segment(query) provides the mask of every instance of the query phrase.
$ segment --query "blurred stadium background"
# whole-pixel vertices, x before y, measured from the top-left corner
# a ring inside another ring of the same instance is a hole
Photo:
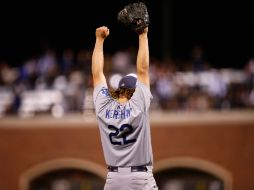
[[[96,121],[94,117],[92,97],[91,56],[94,43],[94,33],[96,26],[107,25],[110,29],[111,34],[105,45],[105,71],[110,87],[114,88],[122,75],[135,71],[135,64],[137,37],[131,32],[122,27],[116,20],[116,14],[123,6],[132,1],[114,1],[96,2],[91,1],[78,3],[64,2],[59,3],[45,2],[15,3],[3,2],[0,17],[0,139],[0,190],[99,190],[103,189],[106,172]],[[151,21],[149,29],[151,90],[153,95],[151,107],[151,122],[154,157],[154,174],[160,190],[253,190],[254,160],[254,39],[254,17],[250,3],[236,2],[225,0],[218,2],[197,0],[188,2],[171,0],[146,1],[150,11]]]

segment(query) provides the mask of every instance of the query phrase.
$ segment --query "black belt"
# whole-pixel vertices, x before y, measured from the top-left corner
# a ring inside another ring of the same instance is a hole
[[[146,172],[147,171],[147,167],[145,166],[131,166],[130,169],[131,167],[131,172]],[[122,168],[121,167],[113,166],[109,166],[107,167],[110,172],[118,172],[118,168]]]

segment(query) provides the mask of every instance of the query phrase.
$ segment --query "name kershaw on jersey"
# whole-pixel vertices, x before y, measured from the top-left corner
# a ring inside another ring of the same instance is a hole
[[[111,109],[106,109],[105,116],[106,119],[111,119],[109,118],[118,119],[125,119],[130,117],[132,109],[130,108],[125,108],[123,109],[122,105],[118,105],[117,108]],[[107,88],[104,87],[100,90],[101,92],[105,97],[109,97],[110,95],[110,94]]]
[[[110,119],[110,118],[117,119],[124,119],[129,118],[131,114],[130,114],[132,109],[130,108],[126,108],[128,109],[106,109],[105,116],[105,118]]]

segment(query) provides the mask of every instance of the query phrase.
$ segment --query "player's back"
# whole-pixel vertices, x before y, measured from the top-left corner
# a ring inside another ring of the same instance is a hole
[[[108,165],[117,166],[128,166],[147,165],[152,164],[153,157],[152,155],[151,140],[149,118],[149,110],[151,95],[149,88],[137,81],[137,87],[131,99],[124,103],[120,103],[116,100],[110,97],[107,90],[107,87],[102,85],[95,88],[94,93],[94,99],[97,117],[99,124],[101,139],[105,158]]]

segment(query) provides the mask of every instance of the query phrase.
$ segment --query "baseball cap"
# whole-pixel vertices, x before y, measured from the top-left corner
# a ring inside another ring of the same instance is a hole
[[[136,74],[132,73],[129,74],[125,76],[119,81],[118,88],[134,88],[134,89],[136,88],[137,76]]]

